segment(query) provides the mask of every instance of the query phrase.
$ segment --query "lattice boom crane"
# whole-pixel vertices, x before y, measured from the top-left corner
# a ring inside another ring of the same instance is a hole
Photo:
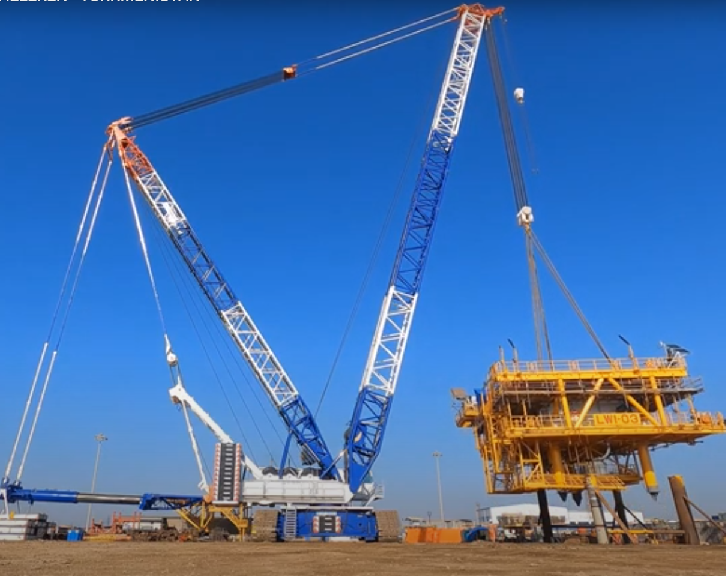
[[[353,494],[357,491],[370,471],[378,455],[395,391],[434,229],[456,136],[459,129],[483,30],[491,18],[502,13],[502,8],[488,9],[479,5],[461,6],[457,16],[460,22],[439,98],[388,289],[386,293],[346,439],[346,479]],[[321,433],[306,404],[239,299],[234,294],[196,236],[183,212],[154,168],[135,143],[128,127],[135,126],[132,118],[124,118],[111,125],[109,130],[119,149],[125,168],[142,193],[257,377],[288,427],[302,448],[312,454],[321,467],[321,477],[338,478],[338,471]]]
[[[502,14],[504,9],[472,4],[450,10],[326,54],[253,81],[134,118],[125,117],[109,125],[106,148],[109,158],[115,148],[122,162],[152,285],[160,307],[129,182],[133,182],[165,231],[287,427],[290,439],[294,438],[300,446],[304,464],[318,464],[320,477],[283,479],[284,458],[278,478],[273,479],[251,462],[183,387],[180,375],[170,393],[173,401],[183,407],[202,479],[201,486],[207,486],[187,411],[187,407],[213,431],[220,442],[217,455],[236,454],[254,477],[245,482],[244,495],[234,501],[235,505],[268,504],[284,505],[282,511],[267,511],[255,515],[256,534],[281,539],[308,536],[346,535],[372,540],[398,537],[398,528],[384,512],[374,512],[368,505],[377,495],[367,492],[371,470],[379,454],[399,377],[455,143],[458,134],[482,36],[494,17]],[[201,244],[184,213],[147,157],[136,144],[132,130],[232,97],[304,75],[453,21],[459,23],[392,271],[379,316],[341,455],[334,459],[307,404],[245,308]],[[20,486],[20,476],[11,484],[8,472],[1,487],[4,501],[54,501],[56,491],[27,491]],[[172,502],[175,507],[201,505],[189,497],[157,496],[157,501]],[[60,501],[71,502],[77,493],[57,493]],[[352,505],[362,496],[369,499],[363,507]],[[341,456],[346,464],[341,471],[336,464]],[[171,351],[167,337],[167,354]]]

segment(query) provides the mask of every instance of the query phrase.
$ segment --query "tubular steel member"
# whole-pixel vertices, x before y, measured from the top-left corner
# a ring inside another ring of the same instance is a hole
[[[700,545],[700,540],[692,512],[689,505],[685,485],[681,476],[675,475],[668,478],[680,527],[684,532],[684,543],[688,545]]]
[[[586,479],[586,488],[588,496],[588,503],[593,517],[593,521],[595,528],[597,543],[601,545],[607,545],[609,541],[606,525],[605,524],[602,506],[596,492],[589,475]]]
[[[142,510],[174,510],[194,505],[202,501],[202,496],[154,494],[132,495],[94,494],[73,491],[24,489],[11,486],[7,487],[5,497],[8,504],[19,502],[36,503],[83,503],[129,505],[137,505]]]

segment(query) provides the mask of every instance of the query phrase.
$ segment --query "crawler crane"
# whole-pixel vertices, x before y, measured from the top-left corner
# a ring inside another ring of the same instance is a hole
[[[174,384],[170,392],[171,400],[182,408],[200,472],[200,488],[208,493],[202,498],[180,497],[171,501],[198,526],[213,512],[221,512],[243,529],[247,524],[246,510],[251,506],[277,506],[273,509],[257,509],[253,520],[256,537],[262,540],[289,540],[297,538],[345,536],[369,541],[398,539],[399,531],[397,512],[373,510],[371,503],[382,496],[372,481],[371,470],[380,452],[404,356],[456,137],[460,126],[482,34],[504,9],[489,9],[477,4],[462,6],[370,39],[378,43],[365,49],[363,41],[262,78],[136,118],[124,118],[111,124],[92,189],[92,195],[105,157],[108,161],[97,201],[98,206],[115,150],[121,160],[144,257],[163,327],[163,315],[131,187],[136,188],[171,241],[290,432],[279,468],[257,466],[185,390],[177,360],[164,327],[167,357]],[[152,164],[135,142],[135,129],[257,89],[301,76],[453,21],[458,22],[455,39],[391,275],[342,450],[333,458],[307,404],[243,305],[203,247],[182,210]],[[211,487],[204,474],[188,411],[201,420],[218,439],[214,475]],[[57,501],[55,491],[37,491],[22,489],[19,472],[16,481],[10,482],[12,457],[1,488],[6,501]],[[286,465],[292,439],[299,445],[304,467],[301,471]],[[57,349],[56,345],[41,394],[40,407]],[[79,494],[61,501],[82,501]]]
[[[500,359],[491,366],[483,386],[470,395],[460,388],[453,389],[452,394],[457,405],[456,426],[472,429],[484,466],[487,491],[493,494],[517,494],[537,492],[545,538],[551,540],[552,532],[545,490],[556,490],[564,500],[569,493],[578,504],[586,490],[591,503],[600,501],[609,507],[599,491],[613,491],[618,519],[626,521],[621,491],[642,481],[650,495],[657,496],[658,487],[650,452],[653,447],[682,443],[693,444],[697,439],[726,432],[723,415],[698,412],[691,397],[702,390],[697,381],[689,376],[683,348],[665,344],[665,357],[636,358],[628,342],[628,358],[614,358],[609,355],[562,280],[533,231],[533,212],[528,199],[498,52],[494,26],[485,30],[486,47],[515,199],[517,222],[524,232],[533,306],[537,360],[520,361],[513,346],[513,360],[506,360],[500,349]],[[602,354],[602,359],[578,360],[553,360],[535,261],[535,254],[539,255]],[[524,105],[524,90],[517,87],[513,95],[518,106]]]

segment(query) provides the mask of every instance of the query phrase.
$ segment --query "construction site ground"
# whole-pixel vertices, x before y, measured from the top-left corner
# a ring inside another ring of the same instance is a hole
[[[178,574],[228,576],[244,574],[259,576],[289,576],[302,575],[329,576],[396,576],[400,575],[437,576],[456,574],[491,576],[505,575],[532,576],[621,576],[625,574],[644,576],[723,576],[726,563],[726,546],[689,547],[670,545],[653,545],[599,547],[592,545],[498,544],[480,543],[448,545],[369,544],[357,543],[163,543],[18,542],[0,544],[0,575],[5,576],[98,576],[133,576],[151,574],[158,576]]]

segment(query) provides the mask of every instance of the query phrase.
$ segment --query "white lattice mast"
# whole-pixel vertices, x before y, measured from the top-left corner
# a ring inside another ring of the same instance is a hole
[[[502,14],[503,8],[488,9],[478,4],[461,7],[459,14],[460,21],[431,128],[389,285],[384,298],[347,436],[347,479],[353,493],[363,483],[379,453],[399,375],[438,214],[455,141],[460,125],[483,31],[493,17]]]

